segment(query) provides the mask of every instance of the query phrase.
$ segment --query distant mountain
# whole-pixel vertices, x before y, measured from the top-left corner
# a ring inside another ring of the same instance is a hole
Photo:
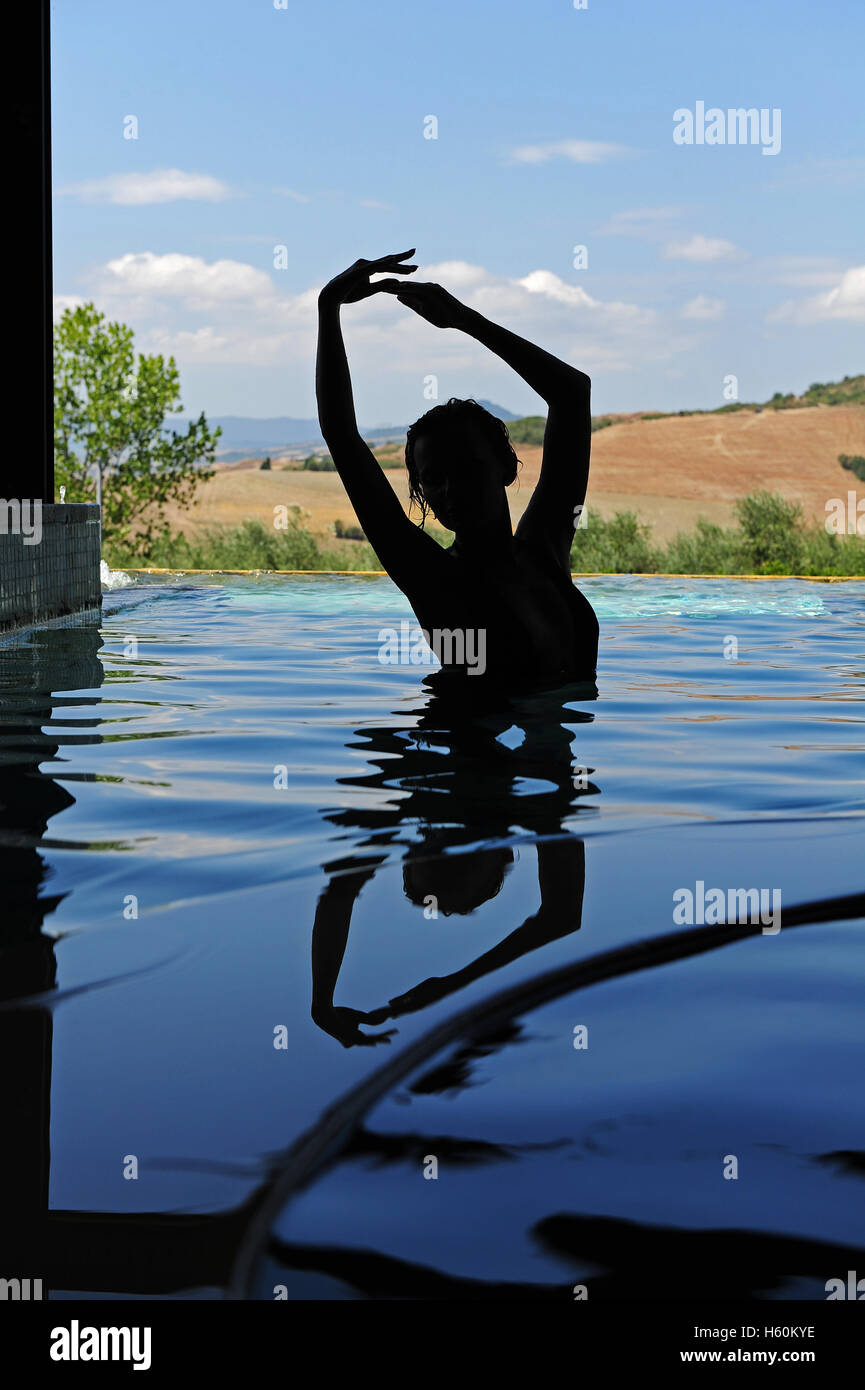
[[[222,432],[219,442],[218,452],[222,453],[228,450],[248,449],[252,451],[269,449],[277,451],[281,446],[321,442],[318,420],[289,417],[262,418],[229,416],[223,417],[207,417],[207,422],[210,428],[220,427]],[[181,427],[187,422],[181,419]]]
[[[509,421],[523,418],[521,415],[515,414],[485,399],[480,399],[478,403],[486,409],[492,414],[505,421]]]
[[[217,450],[217,458],[224,459],[229,456],[237,458],[298,451],[299,446],[322,447],[323,443],[317,419],[290,417],[263,418],[228,416],[208,418],[209,428],[219,426],[222,431]],[[404,438],[408,425],[395,425],[360,429],[364,438],[378,442]],[[480,404],[500,419],[511,421],[520,417],[487,400],[480,400]],[[183,430],[188,422],[187,417],[178,417],[167,422],[170,428]]]

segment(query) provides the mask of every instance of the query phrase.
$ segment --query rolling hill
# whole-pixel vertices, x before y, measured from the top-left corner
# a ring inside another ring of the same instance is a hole
[[[852,397],[850,404],[814,405],[796,397],[796,407],[756,407],[666,416],[632,416],[613,421],[593,434],[588,510],[606,516],[628,509],[653,526],[657,540],[667,540],[680,530],[689,530],[700,515],[725,526],[733,521],[735,499],[765,488],[800,503],[809,516],[825,520],[827,501],[857,487],[855,475],[839,466],[838,455],[865,455],[865,405]],[[351,524],[356,519],[336,473],[274,470],[268,473],[253,466],[248,470],[223,469],[199,489],[196,503],[190,511],[169,510],[172,526],[188,532],[213,524],[236,524],[250,516],[271,524],[275,504],[298,504],[307,514],[306,525],[319,535],[330,536],[335,519]],[[515,522],[526,506],[539,474],[542,452],[538,444],[516,444],[523,469],[508,494]],[[386,474],[406,507],[408,502],[404,469],[394,468]],[[378,452],[393,459],[401,458],[401,445]]]

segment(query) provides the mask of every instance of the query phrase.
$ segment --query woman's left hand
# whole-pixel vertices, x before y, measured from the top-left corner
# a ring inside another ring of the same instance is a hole
[[[432,282],[402,282],[394,280],[380,282],[378,287],[396,295],[400,303],[404,304],[433,325],[442,328],[461,328],[468,312],[466,307],[439,284]]]
[[[330,304],[337,305],[353,303],[386,289],[392,292],[393,286],[402,287],[404,282],[395,279],[383,281],[371,281],[371,275],[385,272],[411,274],[417,269],[416,265],[404,263],[415,252],[413,248],[404,253],[394,253],[372,260],[361,258],[326,284],[319,294],[319,305],[324,306]]]

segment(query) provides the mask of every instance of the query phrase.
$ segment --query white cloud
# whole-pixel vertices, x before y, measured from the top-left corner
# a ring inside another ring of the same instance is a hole
[[[552,272],[544,270],[535,270],[517,282],[531,294],[544,295],[561,303],[589,309],[598,307],[598,302],[588,295],[582,287],[565,282]]]
[[[623,210],[612,214],[608,221],[597,228],[600,235],[628,235],[640,237],[659,237],[670,233],[667,224],[674,221],[682,215],[683,209],[677,206],[664,206],[664,207]]]
[[[562,158],[579,164],[592,164],[601,163],[611,158],[620,157],[631,152],[625,147],[611,143],[570,139],[541,144],[521,146],[511,150],[510,155],[511,162],[533,164],[546,163],[553,159]]]
[[[188,364],[268,366],[288,362],[294,358],[301,341],[296,332],[268,332],[261,328],[251,332],[251,324],[223,324],[220,329],[209,325],[194,331],[157,328],[148,335],[146,348],[177,358],[181,366]],[[314,336],[309,330],[302,340],[307,355],[314,353]]]
[[[865,265],[849,268],[827,292],[799,301],[788,300],[767,316],[769,322],[791,322],[804,324],[830,320],[844,320],[865,323]]]
[[[67,186],[59,190],[61,194],[74,197],[83,202],[136,206],[165,203],[182,200],[206,201],[211,202],[220,201],[233,196],[228,186],[210,175],[187,172],[177,169],[160,169],[147,172],[116,174]]]
[[[769,262],[771,277],[775,283],[785,284],[801,288],[831,288],[836,285],[842,272],[842,267],[838,261],[832,258],[820,256],[788,256],[777,258]]]
[[[126,322],[134,329],[139,350],[176,354],[181,371],[190,364],[276,365],[309,376],[315,356],[318,284],[292,294],[282,290],[283,276],[236,260],[208,260],[182,254],[145,252],[120,256],[104,265],[92,277],[88,295],[110,317]],[[687,348],[686,338],[652,309],[620,301],[604,301],[546,268],[536,268],[521,277],[509,277],[463,260],[420,265],[417,279],[439,281],[473,308],[591,373],[630,370],[641,360],[670,361]],[[430,372],[467,376],[470,370],[491,371],[490,355],[468,336],[437,330],[387,294],[380,294],[346,307],[344,318],[349,354],[361,393],[386,373],[416,374],[419,382]]]
[[[665,259],[685,260],[697,263],[708,263],[723,260],[738,259],[743,253],[730,241],[718,238],[708,238],[701,235],[695,235],[685,242],[670,242],[664,249]]]
[[[73,295],[55,295],[53,298],[53,318],[54,322],[58,322],[66,309],[74,309],[84,304],[85,300],[81,296]]]
[[[185,353],[198,359],[207,358],[229,345],[229,338],[220,336],[212,326],[206,326],[193,331],[183,330],[172,333],[158,329],[150,333],[152,345],[165,353]]]
[[[682,318],[699,321],[716,321],[723,317],[725,310],[725,304],[723,300],[699,295],[686,303],[682,310]]]
[[[285,187],[275,187],[272,193],[286,197],[300,203],[309,203],[311,199],[310,195],[305,195]]]
[[[865,265],[847,270],[839,284],[820,298],[820,305],[826,317],[865,320]]]
[[[266,272],[239,261],[224,259],[209,263],[198,257],[172,253],[160,255],[150,252],[126,254],[107,263],[102,283],[104,290],[110,295],[129,295],[186,300],[190,307],[206,307],[226,301],[272,298],[275,293],[272,280]]]
[[[447,282],[447,287],[452,291],[463,290],[480,285],[491,280],[491,275],[485,268],[462,261],[447,261],[420,266],[417,274],[413,278],[425,281]]]
[[[647,323],[654,318],[652,311],[618,301],[602,302],[593,298],[580,286],[568,284],[552,272],[545,270],[537,270],[516,282],[533,295],[540,295],[569,306],[599,313],[609,320],[634,319]]]

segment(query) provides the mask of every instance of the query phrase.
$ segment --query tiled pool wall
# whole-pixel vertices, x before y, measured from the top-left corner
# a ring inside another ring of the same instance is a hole
[[[80,503],[65,505],[0,499],[0,631],[9,631],[54,618],[89,610],[99,610],[101,603],[100,565],[101,553],[101,533],[100,510],[97,505]]]

